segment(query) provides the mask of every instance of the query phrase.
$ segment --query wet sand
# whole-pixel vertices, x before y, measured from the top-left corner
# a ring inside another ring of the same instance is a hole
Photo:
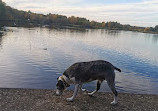
[[[112,93],[108,93],[100,92],[96,93],[93,97],[89,97],[87,94],[79,93],[76,98],[74,102],[67,102],[65,99],[72,96],[73,91],[65,91],[63,95],[61,96],[55,96],[55,92],[54,90],[36,89],[11,89],[1,88],[0,91],[0,111],[158,111],[158,95],[137,94],[131,94],[119,93],[119,99],[118,104],[114,106],[110,105],[110,101],[111,103],[113,101],[113,97]]]

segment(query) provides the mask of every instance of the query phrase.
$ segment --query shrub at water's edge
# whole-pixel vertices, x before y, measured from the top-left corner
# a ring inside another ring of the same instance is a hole
[[[18,10],[6,5],[2,0],[0,0],[0,27],[3,26],[14,26],[19,27],[17,26],[26,27],[35,27],[39,26],[53,28],[64,28],[79,29],[92,28],[99,29],[103,28],[101,29],[119,30],[134,31],[149,33],[157,33],[158,35],[158,25],[154,27],[142,27],[126,25],[123,25],[117,22],[102,22],[102,23],[94,21],[91,21],[85,18],[77,17],[73,16],[69,17],[61,15],[55,14],[50,14],[52,13],[46,14],[48,15],[34,13],[30,11],[27,12],[27,11]]]

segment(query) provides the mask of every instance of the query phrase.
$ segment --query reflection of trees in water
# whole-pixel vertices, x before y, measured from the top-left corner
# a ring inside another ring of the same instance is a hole
[[[158,34],[150,34],[144,33],[145,35],[144,36],[147,40],[152,42],[153,43],[158,43]]]
[[[153,35],[152,39],[153,43],[158,43],[158,34],[154,34],[156,35]]]
[[[105,30],[101,32],[114,37],[120,37],[117,35],[119,35],[121,31],[117,30]]]
[[[112,35],[117,35],[121,32],[116,30],[110,30],[112,31],[107,31],[107,34]]]
[[[2,44],[2,35],[0,33],[0,48]]]
[[[75,29],[71,28],[73,29],[69,28],[71,29],[67,28],[51,28],[53,29],[49,29],[49,31],[56,30],[54,31],[58,31],[62,32],[60,31],[64,32],[68,32],[69,31],[71,33],[84,33],[88,31],[85,29],[80,28],[82,29]]]

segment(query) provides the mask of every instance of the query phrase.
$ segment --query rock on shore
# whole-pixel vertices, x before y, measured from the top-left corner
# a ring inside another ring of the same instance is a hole
[[[117,105],[115,106],[110,105],[110,102],[113,101],[113,97],[112,93],[108,93],[100,92],[96,93],[93,97],[89,97],[88,95],[80,93],[78,95],[74,102],[67,102],[65,99],[68,97],[72,96],[73,91],[65,91],[63,95],[61,96],[55,96],[55,92],[54,90],[30,89],[9,89],[1,88],[0,91],[0,111],[158,111],[158,95],[135,94],[128,94],[120,93],[119,96],[119,101]]]

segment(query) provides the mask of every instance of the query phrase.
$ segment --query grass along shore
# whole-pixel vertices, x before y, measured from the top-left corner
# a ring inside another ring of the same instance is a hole
[[[72,96],[73,91],[65,91],[62,96],[55,96],[55,90],[37,89],[18,89],[0,88],[0,111],[25,111],[23,110],[30,111],[107,111],[154,111],[158,111],[158,95],[137,94],[133,94],[119,93],[119,100],[117,105],[115,106],[110,105],[110,102],[113,101],[113,94],[111,93],[97,92],[93,97],[89,97],[88,95],[80,93],[77,96],[77,97],[74,102],[67,102],[65,99],[71,96]]]

